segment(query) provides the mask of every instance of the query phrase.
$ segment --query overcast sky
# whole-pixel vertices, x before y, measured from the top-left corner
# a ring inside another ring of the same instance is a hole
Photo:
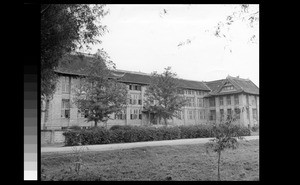
[[[245,22],[237,21],[231,25],[226,38],[230,38],[230,41],[214,36],[213,33],[219,21],[225,21],[227,16],[238,10],[239,6],[235,5],[107,5],[105,9],[109,9],[109,14],[103,18],[102,24],[107,25],[109,32],[100,38],[103,44],[93,46],[91,53],[95,53],[97,49],[102,48],[106,51],[116,65],[117,69],[150,73],[154,71],[161,73],[166,67],[171,66],[173,72],[177,73],[178,77],[191,80],[202,81],[209,81],[223,79],[228,75],[251,79],[259,87],[259,39],[254,43],[249,43],[249,39],[254,31],[258,39],[258,26],[254,29],[249,27]],[[258,10],[258,5],[250,5],[249,11]]]

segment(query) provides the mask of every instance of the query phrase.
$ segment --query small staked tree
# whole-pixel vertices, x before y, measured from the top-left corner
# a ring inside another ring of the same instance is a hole
[[[95,123],[94,126],[97,127],[99,121],[104,122],[105,126],[111,114],[121,112],[126,104],[127,100],[127,90],[126,85],[118,82],[117,79],[112,76],[111,71],[107,66],[100,56],[96,56],[95,62],[90,63],[89,70],[89,74],[83,78],[80,79],[80,84],[74,89],[75,93],[74,101],[80,111],[85,113],[86,118],[87,118],[86,122],[92,121]]]
[[[240,129],[239,125],[235,124],[234,125],[233,119],[227,119],[226,121],[219,124],[215,124],[213,127],[214,138],[210,140],[211,141],[205,144],[206,151],[208,154],[210,150],[217,153],[218,160],[217,163],[218,164],[217,169],[218,177],[218,181],[220,181],[220,168],[221,156],[222,152],[226,149],[235,149],[237,148],[239,143],[237,139],[243,139],[243,137],[239,135],[239,129]]]
[[[180,94],[181,89],[178,85],[178,79],[176,78],[177,74],[170,72],[171,68],[167,67],[163,73],[159,75],[156,71],[152,73],[150,85],[147,88],[145,94],[147,98],[145,101],[145,109],[151,113],[154,113],[155,117],[158,118],[160,124],[162,118],[164,120],[164,124],[167,125],[167,119],[173,119],[173,117],[179,117],[177,112],[181,111],[181,108],[186,105],[187,101]]]

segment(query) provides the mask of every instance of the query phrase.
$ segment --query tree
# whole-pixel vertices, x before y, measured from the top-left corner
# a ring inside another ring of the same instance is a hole
[[[258,5],[253,5],[244,4],[240,5],[237,5],[234,10],[230,15],[226,16],[226,20],[219,21],[213,32],[213,34],[217,37],[225,40],[226,44],[225,48],[230,47],[232,32],[231,34],[231,29],[233,25],[237,23],[241,23],[245,24],[248,28],[247,33],[248,31],[248,42],[251,43],[257,43],[258,38],[259,34],[258,32],[259,18],[259,10]],[[229,51],[232,52],[232,48],[229,48]]]
[[[243,139],[243,137],[239,135],[239,129],[240,129],[239,125],[235,124],[233,124],[233,119],[229,119],[225,122],[223,122],[219,124],[215,124],[213,127],[214,139],[211,139],[210,142],[209,142],[205,144],[207,154],[208,153],[210,149],[211,150],[217,153],[218,161],[217,163],[218,165],[217,169],[218,173],[218,181],[220,181],[220,168],[221,156],[222,152],[226,149],[235,149],[238,147],[238,143],[237,138],[239,139]]]
[[[173,117],[179,117],[176,111],[181,111],[181,108],[186,104],[187,100],[183,99],[183,98],[179,93],[182,89],[178,85],[178,79],[176,78],[176,74],[171,72],[171,68],[169,66],[161,75],[156,72],[152,73],[150,85],[147,88],[145,95],[147,98],[145,101],[145,109],[151,113],[153,113],[159,120],[159,124],[163,118],[165,125],[167,125],[167,119],[173,119]]]
[[[55,73],[54,70],[58,65],[59,60],[66,54],[68,54],[75,50],[84,46],[88,46],[88,44],[96,44],[101,42],[96,37],[105,33],[106,31],[106,27],[101,25],[100,22],[101,18],[107,14],[108,12],[103,9],[104,5],[71,4],[70,4],[42,4],[41,7],[41,91],[42,99],[51,96],[54,92],[58,77]]]
[[[73,100],[76,105],[81,112],[85,112],[87,120],[87,122],[94,121],[96,128],[99,121],[106,123],[112,113],[118,113],[122,111],[127,101],[127,90],[126,85],[118,82],[117,79],[112,76],[111,71],[105,64],[101,57],[96,55],[96,58],[94,62],[90,63],[89,69],[89,73],[87,76],[80,79],[80,83],[74,90],[75,92],[75,96]]]

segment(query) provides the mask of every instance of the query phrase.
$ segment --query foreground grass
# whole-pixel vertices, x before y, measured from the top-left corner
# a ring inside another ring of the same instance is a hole
[[[215,153],[206,154],[204,144],[196,144],[192,145],[162,146],[115,150],[113,151],[91,152],[87,151],[81,154],[83,165],[78,175],[74,171],[76,157],[74,154],[52,153],[42,153],[41,160],[42,176],[42,180],[159,180],[168,180],[189,181],[202,180],[206,181],[217,180],[217,161]],[[240,180],[259,180],[259,147],[258,140],[241,141],[238,149],[225,151],[222,155],[221,176],[221,180],[227,180],[231,181]]]

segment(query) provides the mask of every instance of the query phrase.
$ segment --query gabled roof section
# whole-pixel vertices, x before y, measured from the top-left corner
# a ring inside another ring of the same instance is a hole
[[[236,86],[240,87],[241,90],[246,93],[257,95],[259,95],[259,89],[252,81],[248,79],[244,79],[235,77],[230,77],[230,76],[226,78],[231,82],[231,83],[236,85]]]
[[[206,86],[207,85],[211,88],[212,92],[207,95],[206,97],[222,95],[233,94],[239,93],[243,92],[256,95],[259,95],[259,89],[251,80],[247,79],[240,78],[238,77],[234,77],[228,76],[226,79],[209,82],[206,83]],[[229,83],[233,85],[235,89],[236,90],[228,91],[221,91],[224,86],[227,83]]]

